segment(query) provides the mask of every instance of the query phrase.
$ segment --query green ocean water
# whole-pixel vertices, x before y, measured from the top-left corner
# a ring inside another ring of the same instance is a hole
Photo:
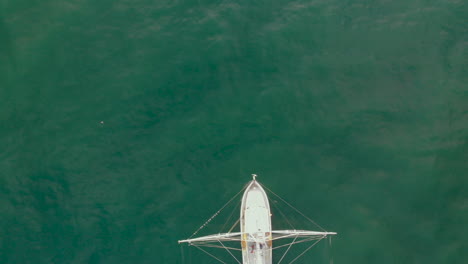
[[[196,229],[249,181],[251,172],[259,175],[259,180],[328,230],[338,232],[331,250],[322,245],[295,263],[330,263],[326,256],[332,250],[333,263],[468,263],[468,138],[467,5],[465,1],[303,0],[293,1],[149,0],[69,0],[0,0],[0,263],[182,263],[182,253],[186,263],[216,263],[212,259],[199,257],[188,248],[181,250],[176,241],[190,236]]]

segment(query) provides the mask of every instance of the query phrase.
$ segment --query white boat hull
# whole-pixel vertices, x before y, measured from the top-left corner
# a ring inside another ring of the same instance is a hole
[[[272,256],[271,217],[270,208],[267,196],[264,190],[256,180],[252,180],[249,184],[244,193],[242,200],[240,224],[242,237],[241,243],[242,247],[243,263],[246,264],[272,264]]]

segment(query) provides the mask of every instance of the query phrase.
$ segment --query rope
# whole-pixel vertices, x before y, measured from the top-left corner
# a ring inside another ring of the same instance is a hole
[[[185,264],[185,260],[183,246],[181,246],[181,258],[182,264]]]
[[[243,250],[239,248],[229,247],[223,247],[216,244],[211,244],[207,243],[203,244],[198,244],[199,243],[195,244],[190,244],[193,246],[203,247],[220,248],[220,249],[227,248],[231,250],[241,251]]]
[[[295,229],[294,226],[293,226],[285,215],[280,209],[278,205],[277,205],[273,202],[274,207],[278,210],[283,217],[291,227],[293,229]]]
[[[277,264],[280,264],[281,262],[288,252],[298,237],[299,236],[296,236],[285,252]]]
[[[228,233],[230,233],[234,228],[240,221],[240,220],[239,218],[229,230]]]
[[[225,248],[232,257],[236,260],[238,264],[242,264],[232,253],[227,247],[225,247],[223,243],[219,240],[218,241],[223,247],[224,248]]]
[[[234,213],[239,206],[240,204],[239,202],[233,209],[230,215],[220,230],[219,234],[220,233],[221,233],[223,229],[225,228],[227,224],[231,219],[234,214]],[[234,227],[233,225],[228,233],[230,233],[230,232]],[[234,225],[235,225],[238,223],[236,222]],[[239,221],[238,219],[237,221]]]
[[[195,245],[194,245],[196,248],[202,251],[208,255],[222,263],[227,264],[221,260],[208,252],[205,250],[204,250],[201,248]]]
[[[298,259],[303,255],[314,246],[324,238],[322,237],[323,238],[318,240],[310,246],[299,255],[288,264],[290,264],[294,262]]]
[[[193,237],[208,224],[216,217],[219,213],[241,193],[242,193],[247,186],[247,185],[233,197],[220,209],[212,216],[201,226],[189,237],[189,239]]]
[[[301,212],[297,209],[282,198],[278,195],[262,184],[261,184],[262,186],[286,204],[309,221],[314,224],[318,227],[323,231],[326,232],[326,230],[319,225],[308,217]]]
[[[305,238],[307,239],[303,239],[299,241],[297,241],[293,243],[291,242],[292,243],[288,243],[272,248],[272,250],[274,250],[285,247],[291,244],[297,244],[307,242],[313,241],[318,239],[315,238]]]
[[[188,254],[189,264],[192,264],[192,251],[189,247],[188,253],[190,254]]]

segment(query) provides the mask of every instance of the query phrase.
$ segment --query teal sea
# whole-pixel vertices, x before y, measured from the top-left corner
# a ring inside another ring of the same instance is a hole
[[[468,57],[467,2],[458,0],[437,1],[373,0],[248,0],[98,0],[0,0],[0,264],[87,263],[93,264],[217,263],[194,249],[177,245],[177,240],[188,237],[251,179],[250,173],[257,173],[260,181],[326,229],[338,232],[330,248],[326,240],[295,263],[330,263],[330,254],[334,264],[360,263],[468,263]]]

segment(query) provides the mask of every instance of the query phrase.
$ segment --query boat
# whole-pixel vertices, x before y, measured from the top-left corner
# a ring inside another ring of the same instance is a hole
[[[276,263],[280,263],[288,252],[292,245],[300,243],[313,241],[314,243],[301,254],[295,258],[290,263],[294,262],[313,246],[324,238],[338,234],[335,232],[299,230],[273,230],[271,220],[271,211],[268,197],[262,185],[257,180],[257,174],[252,174],[252,179],[240,193],[244,192],[242,197],[240,211],[240,219],[236,222],[240,224],[240,232],[229,232],[197,237],[193,237],[226,207],[226,204],[196,231],[190,238],[177,241],[180,243],[187,243],[198,248],[218,261],[222,263],[227,263],[202,248],[205,247],[215,247],[224,248],[235,259],[238,264],[273,264],[273,250],[280,247],[288,247],[284,254]],[[273,245],[274,241],[282,239],[292,239],[292,242],[287,243],[275,248]],[[239,249],[242,253],[242,262],[231,252]],[[233,242],[237,243],[241,249],[226,245]],[[296,209],[286,202],[291,207],[309,220],[315,223]],[[227,203],[232,201],[236,196]]]

